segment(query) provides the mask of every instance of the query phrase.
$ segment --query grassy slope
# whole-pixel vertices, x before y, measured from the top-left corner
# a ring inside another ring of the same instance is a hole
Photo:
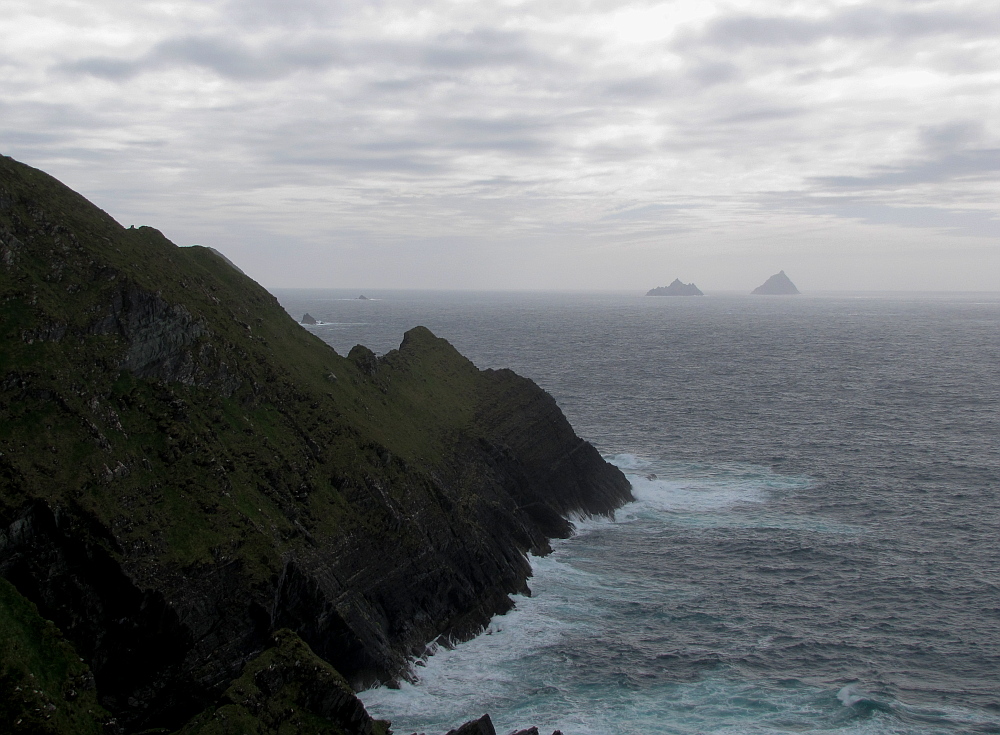
[[[363,732],[367,735],[387,735],[388,723],[370,720],[342,676],[318,657],[291,630],[276,631],[271,646],[246,666],[240,677],[233,681],[216,706],[208,709],[185,725],[176,735],[337,735],[345,735],[349,732]],[[343,723],[350,723],[346,730]]]
[[[112,533],[100,541],[140,584],[164,585],[164,571],[174,569],[178,585],[195,569],[238,559],[250,580],[274,581],[288,552],[309,545],[310,539],[371,533],[388,539],[383,510],[347,499],[348,492],[377,477],[393,492],[404,492],[395,475],[429,472],[444,461],[454,436],[470,427],[479,372],[444,342],[419,329],[409,339],[423,354],[398,357],[395,368],[374,378],[296,324],[267,292],[206,248],[177,248],[152,228],[126,229],[47,175],[7,159],[0,161],[0,313],[0,520],[8,521],[33,498],[91,519]],[[95,335],[94,327],[130,290],[155,294],[168,304],[184,303],[192,322],[206,327],[186,350],[198,365],[192,385],[142,379],[117,369],[129,347],[115,328]],[[401,532],[395,541],[405,545],[415,540]]]
[[[60,733],[73,733],[77,735],[102,735],[104,722],[110,717],[98,704],[92,676],[88,668],[52,623],[40,617],[34,605],[19,594],[7,580],[0,579],[0,731],[14,735],[56,735]]]
[[[126,230],[44,174],[5,160],[4,165],[36,207],[0,210],[0,225],[14,214],[44,242],[14,249],[14,267],[0,268],[0,337],[3,341],[0,374],[6,376],[0,446],[11,482],[2,500],[12,507],[29,496],[78,505],[115,530],[122,544],[185,565],[210,562],[239,538],[241,546],[261,541],[259,552],[246,555],[257,562],[278,552],[299,532],[287,513],[292,506],[322,530],[366,522],[347,509],[337,485],[380,467],[379,450],[387,446],[409,464],[432,466],[441,462],[450,437],[469,424],[476,386],[476,370],[444,343],[432,347],[417,374],[404,369],[394,373],[395,389],[391,402],[378,384],[288,317],[269,294],[205,248],[176,248],[152,228]],[[210,382],[203,388],[139,380],[113,369],[125,346],[116,335],[86,335],[86,330],[126,284],[160,294],[167,303],[184,303],[194,319],[209,324],[211,332],[198,341],[215,346],[215,358],[242,380],[233,396],[220,395]],[[47,332],[67,330],[59,342],[45,339]],[[53,212],[61,216],[57,229],[46,224]],[[310,451],[305,434],[319,451]]]
[[[526,433],[515,419],[491,409],[489,427],[479,416],[485,400],[524,400],[534,405],[539,423],[551,424],[549,409],[512,376],[495,381],[423,328],[408,331],[401,348],[378,362],[363,348],[343,357],[294,322],[269,293],[205,247],[177,248],[153,228],[127,229],[46,174],[0,156],[0,533],[31,502],[41,500],[63,517],[82,519],[98,533],[90,539],[117,561],[138,588],[161,590],[168,600],[191,601],[190,583],[235,562],[246,594],[268,605],[288,558],[317,559],[351,548],[387,558],[376,600],[363,591],[372,566],[362,558],[339,566],[373,616],[385,615],[388,634],[416,646],[453,626],[473,630],[484,611],[524,582],[515,556],[539,542],[518,526],[516,502],[496,490],[512,476],[504,460],[454,461],[482,436]],[[135,346],[152,335],[142,315],[159,308],[156,324],[177,327],[153,340],[166,350],[166,363],[147,369]],[[413,560],[412,571],[427,578],[424,600],[393,599],[392,590],[404,581]],[[453,574],[464,575],[464,613],[446,609]],[[228,732],[208,713],[189,732]],[[455,558],[476,560],[477,569],[440,571]],[[224,717],[249,718],[247,704],[232,700]],[[208,679],[216,656],[210,649],[195,664]],[[508,576],[500,590],[482,575],[502,567]],[[511,551],[495,545],[498,532],[518,534]],[[479,590],[491,595],[481,611],[468,610]]]
[[[388,725],[370,719],[342,676],[318,657],[290,630],[277,631],[270,646],[246,665],[240,677],[233,681],[217,703],[187,723],[176,735],[353,735],[385,735]],[[34,604],[22,597],[10,583],[0,577],[0,732],[16,735],[104,735],[111,716],[99,705],[92,674],[75,650],[56,627],[39,615]]]

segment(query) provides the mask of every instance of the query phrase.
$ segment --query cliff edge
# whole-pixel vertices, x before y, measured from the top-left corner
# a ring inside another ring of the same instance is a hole
[[[69,707],[73,677],[92,677],[97,704],[88,710],[115,732],[165,731],[222,732],[227,711],[243,723],[241,732],[272,732],[289,702],[302,709],[302,732],[384,732],[342,689],[317,686],[310,676],[359,688],[407,676],[407,660],[436,638],[468,638],[528,587],[528,552],[546,553],[550,538],[571,534],[567,513],[608,514],[632,497],[627,479],[575,433],[550,395],[510,371],[480,371],[445,341],[418,327],[406,333],[398,350],[379,358],[360,345],[343,357],[293,321],[270,294],[207,247],[178,248],[153,228],[125,229],[92,204],[41,172],[4,157],[0,164],[0,570],[19,606],[55,626],[60,642],[24,648],[20,628],[1,628],[0,696],[14,691],[6,671],[34,671],[37,660],[63,660],[63,643],[82,659],[86,673],[52,674],[53,707]]]

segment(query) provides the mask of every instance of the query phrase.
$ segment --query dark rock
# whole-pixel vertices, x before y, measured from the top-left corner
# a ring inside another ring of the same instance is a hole
[[[234,680],[218,700],[188,722],[176,735],[215,735],[220,732],[219,723],[229,723],[221,731],[252,735],[389,735],[387,722],[372,719],[344,679],[327,663],[317,657],[291,630],[278,630],[266,649],[247,663],[238,679]]]
[[[448,732],[447,735],[496,735],[496,731],[488,714],[484,714],[481,718],[467,722],[458,728]]]
[[[305,313],[302,318],[300,323],[309,325],[313,325],[317,324],[317,320],[308,313]]]
[[[366,296],[362,294],[356,299],[358,300],[370,300]]]
[[[57,516],[44,504],[36,501],[0,534],[0,574],[14,584],[20,593],[37,604],[47,617],[55,621],[87,661],[95,675],[102,704],[127,720],[132,712],[154,709],[157,721],[181,723],[200,702],[192,697],[197,689],[190,681],[183,687],[177,677],[187,650],[192,647],[191,635],[159,592],[138,589],[103,546],[108,540],[103,529],[90,527],[66,514]],[[168,681],[177,689],[170,695],[171,706],[164,707],[162,689]]]
[[[782,271],[772,276],[763,284],[752,291],[752,294],[759,295],[796,295],[801,294],[782,269]]]
[[[682,283],[679,279],[675,279],[669,286],[659,287],[652,289],[646,293],[646,296],[704,296],[703,292],[693,283],[686,284]]]
[[[270,294],[203,247],[177,248],[153,228],[124,229],[104,213],[41,172],[0,156],[0,236],[12,257],[1,257],[0,299],[11,322],[0,339],[4,365],[0,380],[0,574],[60,629],[94,672],[96,695],[125,734],[162,728],[175,731],[212,706],[268,649],[275,630],[287,628],[357,688],[407,676],[406,661],[433,640],[471,638],[495,614],[512,608],[511,594],[528,592],[528,552],[545,553],[550,538],[572,533],[568,514],[609,514],[631,498],[628,480],[574,433],[555,401],[535,384],[508,371],[480,371],[446,342],[420,327],[407,332],[399,348],[380,358],[362,347],[342,357],[295,324]],[[298,691],[329,717],[351,717],[347,700],[325,702],[304,680],[256,672],[251,683],[262,696],[247,703],[246,716],[278,711]],[[56,279],[79,288],[36,288]],[[261,719],[248,733],[271,732]],[[39,415],[52,428],[36,432]]]
[[[348,354],[348,359],[355,363],[359,370],[369,376],[375,376],[379,368],[379,358],[370,349],[363,345],[355,345]]]

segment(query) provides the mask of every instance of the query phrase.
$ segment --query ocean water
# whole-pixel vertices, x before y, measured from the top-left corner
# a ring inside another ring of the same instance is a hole
[[[511,367],[551,391],[578,432],[627,473],[638,498],[610,520],[583,519],[574,538],[556,543],[554,554],[533,560],[532,597],[516,599],[516,610],[495,618],[482,636],[414,662],[418,683],[361,694],[372,714],[392,720],[395,733],[441,733],[488,711],[501,733],[531,725],[572,735],[641,733],[1000,733],[1000,295],[835,295],[775,298],[720,294],[688,299],[648,298],[632,294],[509,294],[373,292],[367,302],[346,291],[276,291],[280,301],[297,319],[306,311],[326,323],[309,328],[343,353],[359,342],[381,353],[396,347],[405,330],[420,323],[450,341],[480,367]]]

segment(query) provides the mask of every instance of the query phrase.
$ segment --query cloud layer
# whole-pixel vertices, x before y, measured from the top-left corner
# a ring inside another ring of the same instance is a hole
[[[681,276],[712,288],[738,288],[783,267],[804,287],[1000,288],[998,177],[1000,170],[1000,11],[993,2],[920,0],[675,2],[524,2],[291,0],[127,2],[119,0],[8,0],[0,26],[0,144],[2,152],[46,169],[89,196],[126,223],[156,224],[177,242],[214,244],[266,285],[471,287],[644,288]],[[866,270],[872,283],[846,275]]]

